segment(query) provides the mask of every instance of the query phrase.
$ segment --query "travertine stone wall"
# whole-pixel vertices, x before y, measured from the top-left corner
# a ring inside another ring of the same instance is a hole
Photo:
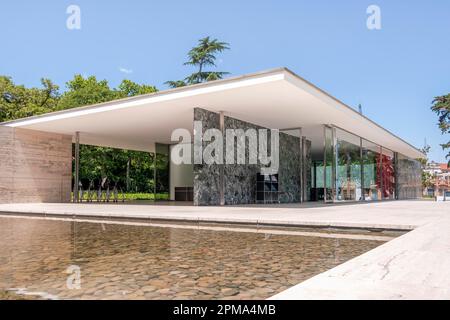
[[[64,135],[47,133],[38,131],[0,126],[0,203],[47,202],[70,202],[72,159],[72,137]]]
[[[398,199],[416,199],[422,197],[422,182],[421,184],[422,168],[420,162],[417,160],[408,158],[400,154],[398,154],[396,173],[397,177],[397,185]]]
[[[284,133],[280,133],[279,145],[280,149],[279,170],[279,187],[282,192],[280,196],[280,202],[300,202],[300,142],[299,138]],[[262,164],[250,164],[240,165],[236,164],[234,165],[226,165],[224,169],[225,200],[225,204],[248,204],[255,203],[256,197],[256,175],[260,170]],[[219,189],[220,177],[220,166],[215,164],[211,165],[203,164],[194,165],[194,205],[218,205],[220,202],[220,193]],[[219,119],[220,120],[219,114],[199,108],[194,109],[194,120],[198,121],[202,120],[203,132],[207,129],[213,128],[220,129]],[[263,127],[237,119],[229,117],[225,117],[224,122],[225,129],[241,129],[246,130],[251,128],[258,129]],[[248,142],[246,145],[246,159],[248,159]],[[269,138],[268,149],[271,150]],[[203,142],[203,147],[209,143]]]

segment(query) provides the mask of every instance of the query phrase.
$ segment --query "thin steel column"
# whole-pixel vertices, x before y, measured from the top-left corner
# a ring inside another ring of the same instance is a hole
[[[304,202],[304,178],[304,165],[303,152],[304,148],[303,141],[302,132],[302,128],[299,128],[299,137],[300,145],[299,143],[300,153],[300,173],[299,171],[300,177],[300,203]]]
[[[80,136],[79,132],[76,132],[75,135],[75,175],[74,188],[73,192],[74,196],[73,201],[75,202],[79,202],[79,165],[80,167],[79,160],[79,148]]]
[[[220,201],[220,205],[223,206],[225,205],[225,199],[224,172],[224,168],[225,164],[223,162],[220,166],[219,175],[220,173],[219,180],[219,185]],[[225,132],[224,123],[224,112],[221,110],[219,114],[220,118],[219,120],[220,130],[222,134],[222,137],[224,137],[224,130]]]
[[[395,189],[394,187],[395,193],[395,199],[398,200],[399,198],[399,193],[398,176],[398,152],[394,152],[394,171]]]
[[[154,167],[153,169],[154,179],[154,189],[153,187],[154,202],[156,202],[157,186],[157,157],[156,142],[154,145],[153,163]]]
[[[326,180],[327,176],[326,173],[327,153],[327,142],[326,144],[327,136],[327,126],[325,125],[323,125],[323,157],[324,155],[323,164],[323,188],[324,194],[323,196],[325,204],[327,201],[327,191]]]
[[[385,199],[384,194],[384,185],[383,181],[384,177],[383,162],[383,148],[384,147],[380,146],[380,182],[381,196],[379,200],[383,201]]]
[[[361,185],[361,201],[363,201],[365,200],[364,183],[364,170],[363,151],[363,140],[360,136],[360,169],[361,179],[360,177]]]
[[[331,147],[333,155],[332,166],[332,197],[333,201],[337,201],[338,193],[338,175],[337,177],[338,169],[338,149],[337,138],[336,129],[333,125],[333,127],[331,127],[332,137],[332,147]]]
[[[308,180],[307,178],[310,173],[309,171],[308,173],[308,167],[310,171],[311,169],[312,168],[308,166],[307,157],[307,138],[303,135],[302,140],[303,155],[302,157],[303,171],[302,169],[303,175],[303,202],[307,202],[309,197],[308,192]]]

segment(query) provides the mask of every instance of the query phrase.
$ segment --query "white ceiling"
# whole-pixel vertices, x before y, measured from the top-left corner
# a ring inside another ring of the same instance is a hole
[[[224,111],[226,115],[266,127],[281,129],[303,127],[303,133],[311,139],[315,148],[322,148],[323,144],[321,139],[322,131],[319,126],[323,124],[332,124],[393,150],[414,158],[423,156],[417,149],[311,84],[286,69],[282,68],[275,70],[166,91],[112,102],[33,117],[7,123],[3,125],[72,135],[79,130],[81,143],[147,151],[153,151],[155,142],[171,143],[170,138],[172,131],[177,128],[186,128],[192,132],[193,120],[193,108],[198,107],[217,112]]]

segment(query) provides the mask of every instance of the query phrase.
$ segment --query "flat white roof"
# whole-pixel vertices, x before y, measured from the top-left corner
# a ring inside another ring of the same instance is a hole
[[[177,128],[193,129],[193,109],[197,107],[216,112],[224,111],[226,115],[266,127],[277,129],[304,127],[304,134],[313,140],[313,146],[321,148],[320,138],[317,134],[319,125],[328,124],[339,127],[406,156],[413,158],[425,157],[419,150],[350,107],[305,80],[286,68],[279,68],[262,72],[143,95],[95,105],[65,110],[3,123],[1,125],[72,135],[79,130],[81,143],[145,151],[154,151],[154,143],[172,143],[170,139],[172,131]]]

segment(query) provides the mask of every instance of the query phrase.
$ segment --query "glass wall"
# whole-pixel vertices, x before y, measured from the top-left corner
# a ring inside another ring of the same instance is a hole
[[[382,189],[381,182],[382,184],[381,167],[382,151],[380,146],[366,140],[362,139],[362,153],[363,173],[362,177],[363,183],[363,189],[362,191],[363,195],[362,199],[367,201],[374,200],[382,200]]]
[[[385,148],[382,148],[382,184],[381,182],[382,188],[382,193],[383,199],[391,199],[391,200],[395,199],[395,161],[394,152]]]
[[[409,163],[399,155],[388,149],[339,128],[330,126],[324,125],[324,151],[323,160],[315,160],[311,169],[313,189],[311,193],[311,199],[328,202],[337,201],[368,201],[387,200],[407,197],[402,194],[417,194],[417,178],[419,170],[411,169],[401,171],[403,167],[415,167],[415,160],[408,159]],[[412,178],[402,171],[414,173]],[[401,179],[407,182],[398,183]],[[414,187],[408,187],[413,183]]]
[[[336,201],[357,201],[362,200],[361,183],[361,169],[360,138],[343,130],[336,128],[336,145],[335,150],[337,167],[336,168]]]
[[[170,155],[170,149],[168,144],[155,143],[155,148],[155,196],[155,200],[168,200],[170,191],[169,186]]]
[[[407,157],[403,155],[398,153],[397,158],[398,165],[396,166],[397,170],[396,174],[397,178],[397,184],[396,188],[398,192],[397,197],[399,199],[411,199],[420,197],[422,192],[422,181],[421,183],[422,170],[420,162],[416,160]]]
[[[311,195],[310,199],[313,201],[324,201],[324,181],[325,175],[324,171],[323,160],[321,161],[313,161],[313,164],[311,169],[312,181],[312,186]]]

